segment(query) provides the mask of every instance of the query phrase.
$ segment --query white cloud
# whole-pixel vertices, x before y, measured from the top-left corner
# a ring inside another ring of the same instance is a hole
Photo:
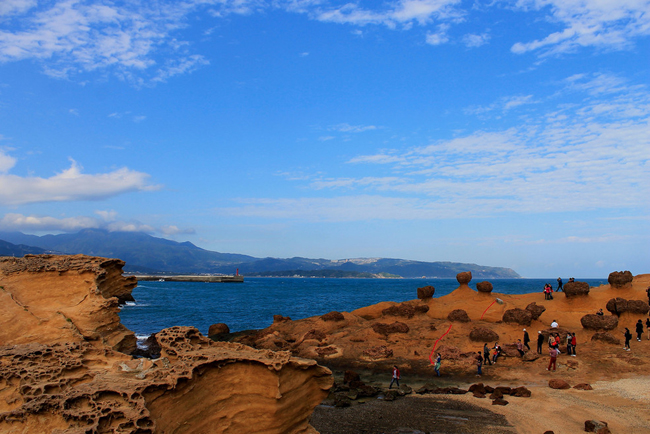
[[[181,229],[179,228],[175,225],[167,225],[169,226],[164,226],[160,228],[160,232],[161,232],[166,235],[191,234],[195,234],[197,232],[193,229]]]
[[[428,32],[425,39],[427,44],[434,45],[440,45],[449,42],[449,38],[447,35],[447,30],[449,29],[449,25],[445,24],[441,24],[443,25],[438,26],[438,31],[434,33]]]
[[[487,34],[467,34],[463,37],[462,41],[466,46],[472,48],[481,46],[487,44],[490,38]]]
[[[0,205],[14,205],[31,203],[100,200],[128,192],[143,191],[149,191],[159,187],[148,184],[149,175],[126,168],[117,169],[111,172],[90,175],[82,173],[82,169],[73,159],[70,168],[65,170],[58,174],[48,178],[34,177],[22,177],[5,173],[0,173]],[[0,153],[0,166],[4,160],[5,172],[16,162],[9,157],[3,160]]]
[[[15,14],[22,13],[36,6],[38,1],[34,0],[3,0],[0,4],[0,17]]]
[[[539,103],[535,100],[533,95],[514,95],[512,96],[503,97],[488,106],[474,106],[464,109],[465,114],[469,114],[482,115],[493,111],[497,111],[501,113],[504,113],[514,108],[524,105]]]
[[[330,132],[331,131],[358,133],[373,130],[375,130],[379,127],[372,125],[352,125],[345,123],[340,124],[329,127]]]
[[[570,52],[582,47],[589,46],[599,48],[620,50],[628,48],[637,37],[650,35],[650,2],[646,0],[610,0],[592,1],[570,0],[518,0],[515,6],[525,11],[534,10],[542,11],[547,14],[549,20],[560,25],[562,29],[549,35],[542,39],[529,42],[519,42],[513,45],[511,49],[514,53],[520,54],[532,51],[539,51],[541,55],[549,55]]]
[[[15,166],[16,162],[16,159],[10,156],[5,153],[0,149],[0,176],[8,171]]]

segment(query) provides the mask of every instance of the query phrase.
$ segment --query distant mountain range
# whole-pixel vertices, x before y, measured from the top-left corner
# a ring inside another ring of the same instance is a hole
[[[334,260],[301,258],[260,258],[239,254],[221,253],[202,249],[189,242],[181,243],[134,232],[110,232],[98,229],[86,229],[77,233],[39,236],[25,234],[18,232],[0,232],[0,256],[22,256],[29,253],[37,254],[49,252],[71,254],[83,254],[121,259],[126,262],[125,271],[134,273],[157,274],[199,274],[206,273],[233,274],[237,268],[241,274],[263,276],[326,275],[343,275],[347,277],[388,274],[404,277],[453,278],[461,271],[471,271],[474,278],[482,279],[493,278],[521,278],[512,268],[490,267],[473,264],[446,262],[428,262],[383,258],[369,258]],[[305,271],[327,270],[326,273],[305,273]]]

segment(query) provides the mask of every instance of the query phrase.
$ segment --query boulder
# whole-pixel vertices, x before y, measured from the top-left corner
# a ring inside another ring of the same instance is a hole
[[[517,308],[505,310],[502,320],[507,323],[515,323],[520,325],[529,326],[532,321],[532,313],[528,310]]]
[[[567,282],[563,287],[563,291],[566,297],[569,298],[579,296],[585,296],[589,294],[590,289],[589,284],[585,282],[576,281],[574,282]]]
[[[576,385],[572,388],[579,390],[593,390],[592,386],[586,383],[581,383]]]
[[[551,379],[548,384],[550,388],[555,389],[560,389],[564,390],[566,389],[570,389],[571,387],[566,381],[559,379]]]
[[[447,318],[449,321],[467,323],[471,321],[466,311],[462,309],[456,309],[454,310],[453,310],[449,313]]]
[[[487,393],[485,387],[483,383],[478,383],[471,385],[468,390],[471,393],[478,394],[476,393],[485,395]]]
[[[458,273],[456,277],[459,284],[464,285],[468,285],[472,278],[472,273],[468,271],[464,272]]]
[[[525,398],[531,397],[532,393],[530,390],[523,386],[519,386],[521,387],[513,388],[510,394],[511,396],[520,397],[527,397]]]
[[[618,326],[618,317],[614,315],[603,316],[594,314],[587,314],[581,318],[581,323],[584,328],[590,330],[612,330]]]
[[[545,307],[541,305],[537,305],[536,302],[532,302],[524,309],[530,312],[532,316],[532,320],[537,320],[546,309]]]
[[[208,332],[208,336],[212,336],[221,334],[225,334],[230,333],[230,329],[229,328],[226,324],[222,323],[216,323],[218,324],[214,324],[210,325]]]
[[[481,293],[487,293],[487,294],[491,293],[493,289],[493,285],[490,282],[486,281],[481,281],[483,282],[478,282],[476,285],[477,291]]]
[[[397,333],[408,333],[410,330],[407,324],[400,322],[393,322],[392,324],[380,323],[376,323],[372,325],[372,330],[379,334],[386,335]]]
[[[629,271],[616,271],[609,274],[608,278],[608,282],[612,288],[622,288],[632,283],[633,279],[633,274]]]
[[[409,319],[413,317],[417,314],[423,314],[429,311],[429,306],[425,304],[421,304],[418,302],[415,303],[407,302],[396,304],[386,309],[382,310],[382,315],[386,315],[404,317],[409,318]]]
[[[540,358],[540,355],[533,351],[527,351],[522,358],[523,361],[530,362],[534,361]]]
[[[435,292],[435,288],[432,286],[424,286],[426,287],[417,288],[417,298],[419,299],[426,300],[432,298]]]
[[[611,433],[606,422],[602,421],[591,420],[587,420],[585,423],[585,427],[584,432],[592,432],[598,434],[609,434]]]
[[[328,313],[321,316],[321,320],[326,321],[334,321],[336,322],[345,320],[345,316],[341,313],[336,311],[333,311]]]
[[[359,374],[357,372],[349,370],[345,370],[343,380],[344,384],[349,384],[355,382],[357,383],[361,381]]]
[[[627,311],[627,304],[628,304],[627,300],[619,297],[608,300],[606,305],[606,309],[610,312],[615,315],[619,315]]]
[[[634,314],[647,315],[650,309],[650,305],[646,302],[642,300],[627,300],[627,312]]]
[[[509,404],[510,403],[502,398],[497,398],[492,401],[492,405],[500,405],[504,406]]]
[[[382,359],[389,358],[393,356],[393,350],[386,347],[387,346],[381,346],[373,347],[363,351],[363,356],[370,359]]]
[[[472,329],[469,335],[470,340],[476,342],[481,342],[485,343],[490,342],[497,342],[499,339],[499,335],[495,332],[488,328],[484,327],[479,327]]]
[[[493,400],[503,398],[504,395],[502,391],[497,389],[496,389],[490,394],[489,399]]]
[[[273,315],[273,322],[275,323],[291,321],[291,318],[287,316],[288,317],[285,317],[281,315]]]
[[[597,332],[592,336],[591,341],[603,342],[609,344],[620,346],[621,344],[621,340],[609,333],[605,332]]]

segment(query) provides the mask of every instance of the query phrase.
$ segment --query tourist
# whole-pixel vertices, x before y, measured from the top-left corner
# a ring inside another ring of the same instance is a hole
[[[626,326],[624,334],[625,340],[625,344],[624,349],[628,351],[630,351],[630,341],[632,337],[632,336],[628,328]]]
[[[602,309],[601,307],[596,313],[596,315],[603,316],[604,314],[603,310]]]
[[[572,349],[571,334],[569,331],[567,334],[567,355],[572,355],[573,347]]]
[[[501,348],[497,341],[494,346],[493,349],[493,358],[492,360],[495,365],[497,361],[497,360],[501,353]]]
[[[400,376],[400,372],[397,366],[395,365],[394,364],[392,374],[392,378],[389,387],[390,390],[392,387],[393,383],[397,383],[396,384],[398,388],[400,387],[399,382]]]
[[[577,340],[575,334],[576,333],[571,333],[571,343],[573,351],[572,357],[576,357],[576,346]]]
[[[524,334],[523,337],[523,343],[525,347],[529,350],[531,349],[529,345],[530,339],[529,335],[526,329],[523,329]]]
[[[551,370],[555,371],[556,370],[556,366],[557,356],[559,354],[559,350],[556,348],[551,348],[549,351],[550,359],[547,371],[550,371],[552,365],[553,369]]]
[[[489,363],[490,365],[492,364],[490,356],[490,351],[487,343],[485,343],[483,348],[483,352],[484,362]],[[649,337],[650,335],[650,330],[649,332]]]
[[[558,354],[561,354],[561,352],[559,349],[561,339],[560,338],[559,333],[556,333],[555,336],[555,342],[554,347],[558,350]]]
[[[575,282],[575,278],[571,277],[570,279],[569,277],[569,282],[571,283]]]
[[[557,292],[562,291],[563,287],[563,283],[561,277],[558,277],[557,281],[558,285]]]
[[[558,324],[556,320],[554,319],[551,324],[551,328],[558,328],[559,325]]]
[[[647,293],[648,299],[649,305],[650,303],[650,286],[649,286],[646,291]]]
[[[541,331],[538,331],[537,346],[537,352],[538,354],[542,354],[542,348],[544,340],[544,336]],[[650,327],[649,329],[649,337],[650,335]]]
[[[648,340],[650,340],[650,318],[647,318],[646,321],[646,326],[648,333]]]
[[[476,359],[477,359],[477,376],[481,376],[482,374],[483,357],[481,351],[478,351]]]
[[[519,353],[520,357],[523,357],[524,353],[524,349],[523,351],[524,346],[521,340],[522,339],[518,339],[516,345],[517,350]]]
[[[439,352],[437,355],[436,361],[434,365],[434,369],[438,377],[440,377],[441,376],[439,371],[441,366],[441,355]]]
[[[543,292],[545,297],[545,300],[549,300],[549,294],[550,294],[548,289],[548,285],[546,284],[545,283]]]
[[[641,319],[639,319],[636,324],[636,329],[637,339],[640,343],[641,340],[641,337],[644,330],[644,328],[643,323]]]

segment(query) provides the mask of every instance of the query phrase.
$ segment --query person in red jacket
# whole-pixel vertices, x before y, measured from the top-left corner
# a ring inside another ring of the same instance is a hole
[[[398,388],[400,387],[399,382],[400,376],[400,372],[397,366],[395,364],[393,367],[393,371],[391,383],[390,382],[389,389],[393,388],[392,387],[393,383],[397,383],[396,384]]]
[[[549,365],[546,371],[550,371],[552,365],[553,369],[551,370],[555,371],[556,369],[556,364],[557,356],[559,351],[554,347],[551,347],[549,351],[550,358]]]
[[[571,343],[573,352],[572,356],[575,357],[576,355],[576,346],[577,340],[575,334],[576,333],[571,333]]]

